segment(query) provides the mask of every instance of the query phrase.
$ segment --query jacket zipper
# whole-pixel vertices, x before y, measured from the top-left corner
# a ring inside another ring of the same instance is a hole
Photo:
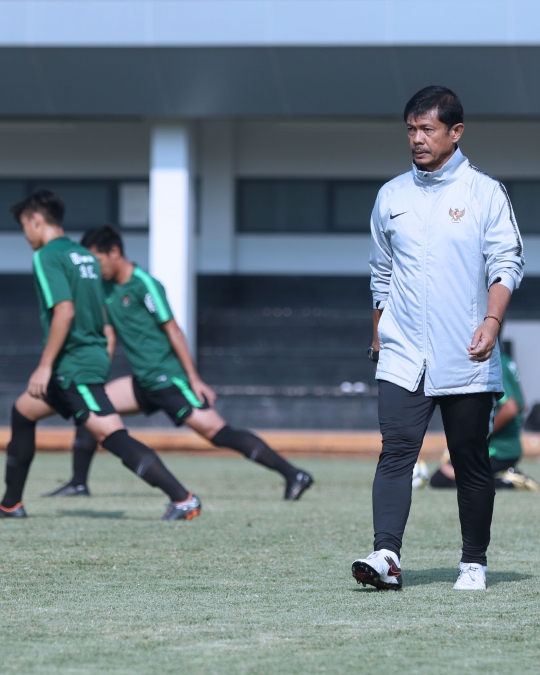
[[[428,222],[431,216],[433,192],[433,185],[430,183],[428,187],[428,215],[424,222],[422,261],[422,313],[423,333],[422,337],[423,343],[423,363],[416,384],[416,388],[419,384],[421,379],[425,372],[427,363],[427,277],[426,263],[427,243],[427,236]]]

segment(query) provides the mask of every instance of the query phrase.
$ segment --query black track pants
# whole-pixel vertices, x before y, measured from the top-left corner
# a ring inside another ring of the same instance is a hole
[[[383,442],[373,486],[373,503],[375,542],[375,550],[388,549],[400,554],[403,534],[410,510],[412,491],[412,474],[428,425],[436,406],[440,406],[449,451],[456,478],[458,504],[463,544],[461,561],[486,565],[486,553],[489,543],[495,490],[488,450],[488,437],[494,402],[492,393],[483,393],[430,397],[424,395],[423,379],[417,391],[413,393],[388,381],[379,381],[379,420]]]

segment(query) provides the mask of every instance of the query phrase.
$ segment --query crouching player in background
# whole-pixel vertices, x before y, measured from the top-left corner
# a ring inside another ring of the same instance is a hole
[[[67,419],[72,417],[79,429],[88,429],[106,449],[121,459],[123,464],[152,486],[161,488],[171,500],[161,520],[191,519],[199,514],[201,506],[199,499],[191,493],[168,471],[155,452],[129,435],[104,389],[110,371],[110,361],[104,329],[104,297],[99,265],[89,250],[67,238],[63,229],[64,204],[59,195],[43,189],[10,208],[34,252],[33,267],[45,344],[39,365],[30,378],[27,391],[20,396],[13,407],[11,420],[12,436],[7,448],[6,467],[6,491],[0,505],[0,518],[25,518],[27,514],[21,501],[29,469],[35,453],[35,427],[39,420],[57,413]]]
[[[279,473],[286,479],[284,500],[297,500],[314,481],[310,474],[292,465],[251,432],[231,428],[213,408],[216,396],[210,387],[202,381],[196,369],[183,333],[174,319],[163,286],[155,279],[124,256],[123,242],[117,230],[109,225],[87,231],[81,242],[99,259],[103,277],[108,317],[113,328],[123,345],[134,374],[111,381],[106,387],[107,395],[120,414],[127,415],[142,412],[148,415],[162,409],[176,426],[187,425],[214,445],[238,451],[247,458]],[[90,432],[79,427],[74,443],[73,476],[69,483],[48,496],[67,496],[88,495],[87,478],[90,464],[98,443]]]
[[[501,352],[501,358],[503,377],[504,397],[498,401],[495,412],[493,436],[490,437],[489,448],[490,462],[494,476],[496,489],[515,489],[533,491],[540,491],[540,486],[537,482],[521,473],[516,466],[522,455],[520,436],[522,425],[522,414],[525,407],[520,382],[520,376],[516,365],[507,354]],[[454,469],[450,461],[448,451],[445,451],[440,468],[434,473],[430,480],[431,488],[456,488]]]

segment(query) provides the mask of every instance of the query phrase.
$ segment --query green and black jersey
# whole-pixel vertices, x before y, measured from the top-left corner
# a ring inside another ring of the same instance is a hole
[[[65,342],[53,366],[53,376],[62,389],[67,389],[73,381],[77,384],[101,384],[106,382],[109,374],[110,365],[104,333],[104,297],[99,264],[91,253],[87,249],[65,237],[61,237],[51,241],[45,246],[35,252],[33,260],[34,277],[39,301],[40,317],[46,343],[48,338],[54,306],[63,301],[73,301],[75,316]]]
[[[112,282],[104,282],[108,318],[122,343],[136,379],[143,388],[153,391],[176,384],[187,382],[188,378],[166,334],[160,326],[173,318],[163,285],[136,265],[130,280],[122,285]]]
[[[522,412],[524,409],[524,401],[520,383],[520,377],[515,363],[507,354],[501,353],[501,358],[503,377],[504,396],[498,401],[496,411],[510,398],[514,398],[518,404],[519,414],[498,432],[492,435],[489,446],[489,456],[499,460],[518,460],[522,454],[522,448],[520,438],[520,434],[523,422],[522,417]]]

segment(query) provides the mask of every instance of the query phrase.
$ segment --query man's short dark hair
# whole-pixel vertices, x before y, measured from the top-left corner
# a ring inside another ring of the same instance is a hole
[[[41,213],[47,223],[58,226],[62,226],[65,210],[65,203],[57,193],[44,189],[36,192],[9,207],[9,210],[13,215],[18,223],[21,224],[21,217],[23,213]]]
[[[407,102],[404,112],[404,119],[406,123],[410,118],[415,119],[428,113],[433,110],[437,110],[439,121],[446,125],[448,132],[455,125],[463,122],[464,113],[462,105],[457,95],[451,90],[443,86],[431,85],[419,91]]]
[[[109,254],[114,246],[118,247],[122,256],[124,255],[124,248],[122,238],[117,228],[111,225],[104,225],[86,231],[81,240],[81,244],[87,248],[95,247],[100,252]]]

